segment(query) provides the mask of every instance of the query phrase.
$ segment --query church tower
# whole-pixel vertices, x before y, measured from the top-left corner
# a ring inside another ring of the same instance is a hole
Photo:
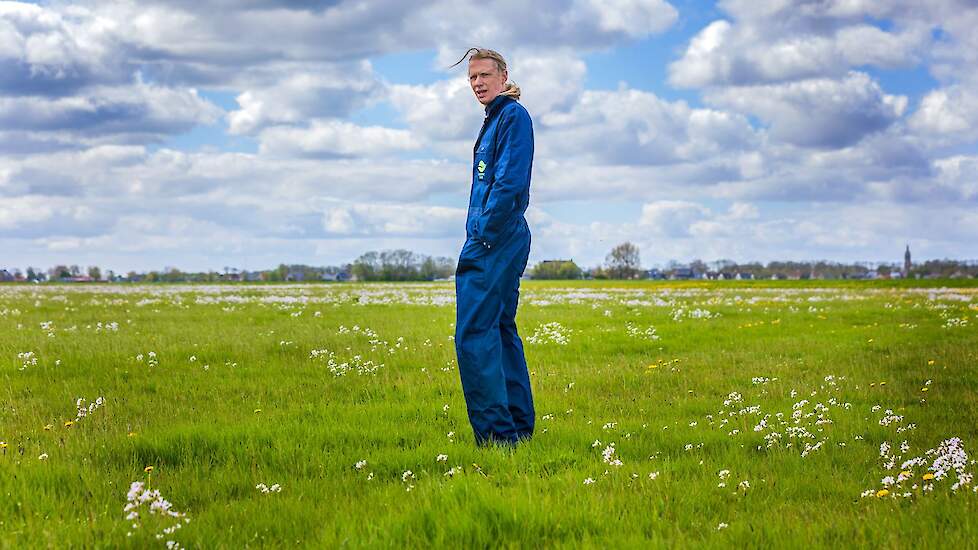
[[[904,278],[909,277],[911,266],[911,253],[909,248],[909,244],[907,244],[905,253],[904,258],[904,263],[903,274]]]

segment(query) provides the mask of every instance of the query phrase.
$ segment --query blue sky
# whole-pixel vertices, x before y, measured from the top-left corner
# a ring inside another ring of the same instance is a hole
[[[403,248],[438,256],[455,256],[462,243],[471,147],[483,115],[466,84],[464,66],[446,70],[470,45],[491,47],[504,53],[533,121],[537,146],[528,218],[533,236],[532,261],[568,257],[585,266],[599,265],[615,243],[636,242],[646,267],[693,259],[899,261],[908,242],[917,258],[978,258],[978,37],[978,7],[964,1],[738,0],[547,0],[528,6],[509,2],[304,2],[203,0],[111,1],[0,2],[0,268],[96,265],[119,271],[180,267],[185,269],[268,268],[281,262],[332,265],[349,262],[368,250]]]

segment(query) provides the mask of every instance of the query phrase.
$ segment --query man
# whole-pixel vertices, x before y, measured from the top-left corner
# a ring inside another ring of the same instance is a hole
[[[535,421],[530,383],[522,345],[515,322],[521,276],[526,267],[530,245],[530,231],[523,215],[528,205],[533,152],[532,122],[525,108],[518,103],[519,88],[508,80],[506,63],[500,54],[490,49],[469,49],[469,82],[477,100],[485,107],[486,117],[474,148],[471,191],[466,224],[466,241],[460,253],[456,275],[457,316],[455,342],[460,374],[469,417],[478,445],[497,443],[512,445],[532,435]]]

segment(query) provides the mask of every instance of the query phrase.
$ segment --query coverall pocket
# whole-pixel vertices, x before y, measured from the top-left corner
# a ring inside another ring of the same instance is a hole
[[[482,213],[482,206],[470,206],[468,209],[466,224],[466,231],[468,236],[475,238],[482,237],[477,233],[478,221]]]
[[[485,260],[488,250],[481,242],[473,239],[468,239],[463,246],[459,256],[456,272],[457,276],[481,273],[485,272]]]

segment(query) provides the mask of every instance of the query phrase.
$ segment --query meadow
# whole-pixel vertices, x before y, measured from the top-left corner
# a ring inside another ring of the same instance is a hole
[[[970,281],[887,283],[713,283],[627,282],[524,283],[518,322],[524,340],[537,407],[536,435],[515,450],[475,447],[466,416],[453,349],[454,297],[452,284],[0,286],[0,548],[66,547],[199,548],[284,547],[810,547],[975,547],[978,536],[978,335],[978,288]]]

